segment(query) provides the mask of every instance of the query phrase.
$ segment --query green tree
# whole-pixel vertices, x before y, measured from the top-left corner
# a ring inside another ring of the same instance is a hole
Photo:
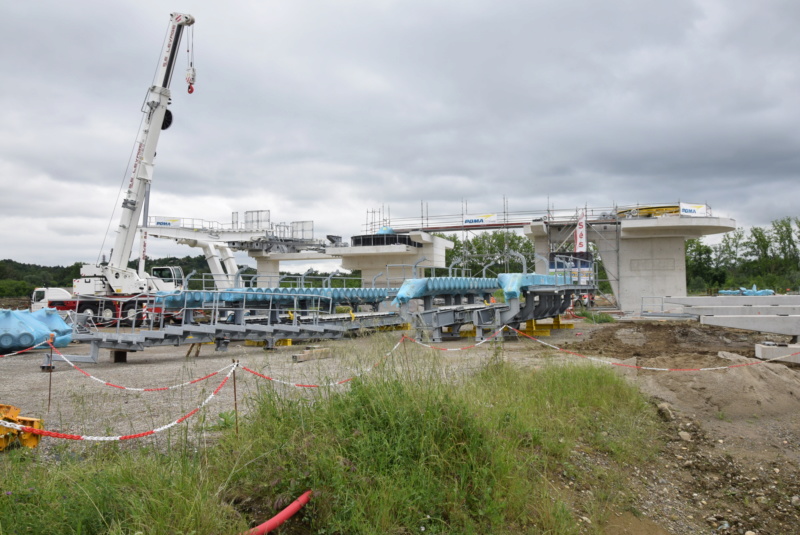
[[[23,281],[4,279],[0,281],[0,296],[5,297],[21,297],[30,296],[34,290],[35,286]]]
[[[686,277],[688,282],[689,291],[700,292],[704,291],[709,287],[714,288],[718,288],[724,285],[726,278],[726,271],[716,265],[715,254],[715,250],[710,246],[703,243],[701,239],[690,239],[686,241]]]
[[[774,249],[787,265],[797,265],[800,256],[798,253],[798,247],[793,230],[792,221],[791,217],[785,217],[772,222],[772,229],[771,233],[774,243]]]
[[[721,243],[715,246],[715,254],[717,266],[729,271],[735,268],[739,264],[745,238],[744,230],[740,227],[735,230],[724,234],[722,238]]]
[[[523,260],[516,255],[522,255],[528,272],[533,272],[535,259],[533,243],[525,237],[512,231],[498,230],[478,234],[467,240],[460,240],[456,234],[449,235],[437,234],[437,236],[453,241],[454,248],[446,252],[446,262],[448,266],[455,266],[458,270],[465,269],[473,276],[481,276],[485,267],[487,276],[493,276],[497,273],[508,272],[523,272]]]
[[[771,256],[772,240],[769,230],[759,227],[752,227],[750,231],[750,237],[744,244],[744,249],[745,255],[755,262],[761,267],[767,267]]]

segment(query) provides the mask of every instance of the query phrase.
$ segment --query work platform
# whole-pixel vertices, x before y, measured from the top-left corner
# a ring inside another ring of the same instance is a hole
[[[86,314],[73,314],[73,340],[91,345],[89,360],[96,363],[101,349],[109,349],[115,362],[125,362],[129,353],[159,346],[207,343],[215,343],[215,349],[224,351],[232,341],[262,342],[267,349],[275,347],[280,340],[305,341],[342,338],[350,333],[391,328],[406,328],[412,323],[418,334],[439,342],[445,333],[459,333],[462,326],[471,326],[476,340],[481,341],[504,325],[519,328],[525,323],[547,318],[556,318],[571,306],[575,297],[596,290],[593,284],[577,284],[569,271],[552,275],[524,274],[502,274],[496,278],[440,277],[407,280],[400,289],[349,288],[243,288],[222,290],[161,292],[146,298],[151,310],[146,320],[137,326],[136,320],[119,318],[113,331],[95,328]],[[400,312],[378,310],[392,297]],[[504,303],[497,303],[493,294],[502,289]],[[336,310],[340,305],[348,305],[347,313]],[[169,317],[181,324],[169,325]],[[133,324],[123,328],[125,322]]]
[[[378,311],[378,306],[395,295],[396,290],[384,288],[252,288],[248,287],[219,290],[184,290],[143,296],[139,309],[146,304],[150,311],[145,319],[118,318],[110,328],[99,329],[87,314],[73,314],[73,341],[91,344],[90,355],[85,359],[96,363],[101,349],[110,349],[114,362],[125,362],[128,352],[142,351],[150,347],[190,344],[214,343],[216,350],[225,350],[231,341],[247,341],[262,343],[266,349],[274,348],[280,340],[304,341],[342,338],[348,334],[368,330],[403,327],[404,321],[396,312]],[[347,312],[340,312],[336,309],[343,306]]]
[[[523,274],[501,274],[495,279],[476,279],[455,277],[428,278],[407,280],[398,292],[394,303],[400,304],[400,315],[411,323],[419,339],[425,337],[434,342],[441,342],[445,336],[458,336],[464,326],[470,327],[476,341],[482,341],[505,325],[518,329],[525,323],[548,318],[557,318],[569,308],[577,296],[597,291],[593,283],[576,284],[570,275],[564,273],[553,275]],[[413,300],[422,300],[422,309],[412,313],[409,303]],[[503,292],[504,303],[496,303],[492,296],[500,288]],[[502,332],[497,335],[498,340],[509,333]]]
[[[349,314],[342,314],[284,317],[284,323],[270,323],[264,318],[248,318],[240,324],[222,322],[138,327],[108,331],[83,329],[73,335],[73,341],[90,344],[89,357],[82,360],[98,362],[100,349],[110,349],[113,362],[126,362],[128,352],[143,351],[151,347],[212,343],[218,351],[226,350],[230,342],[243,341],[262,343],[267,350],[273,348],[282,340],[290,340],[294,343],[313,340],[340,339],[349,334],[369,330],[404,327],[404,321],[397,313],[385,312],[356,312]],[[60,360],[55,355],[52,360]]]

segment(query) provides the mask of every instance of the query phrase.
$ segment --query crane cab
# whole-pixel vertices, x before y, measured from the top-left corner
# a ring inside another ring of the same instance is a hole
[[[156,291],[171,291],[178,290],[183,288],[184,274],[181,267],[177,266],[162,266],[160,267],[152,267],[151,272],[152,277],[151,284]]]

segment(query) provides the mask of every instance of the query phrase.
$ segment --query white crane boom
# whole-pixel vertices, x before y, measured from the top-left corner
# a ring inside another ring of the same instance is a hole
[[[193,24],[195,20],[191,15],[180,13],[172,13],[168,32],[164,44],[153,84],[150,88],[143,109],[145,116],[137,141],[137,152],[126,196],[122,203],[122,213],[120,217],[118,233],[108,264],[109,268],[126,269],[130,257],[138,223],[140,218],[147,185],[152,179],[154,159],[161,129],[168,127],[171,122],[171,115],[167,109],[171,94],[169,89],[182,34],[184,28]]]
[[[171,13],[169,26],[159,60],[154,81],[148,91],[142,111],[145,115],[137,139],[136,156],[122,207],[117,235],[108,264],[83,264],[79,278],[73,280],[73,292],[67,299],[60,293],[49,292],[47,288],[37,289],[33,297],[34,305],[42,304],[62,310],[74,310],[110,321],[114,318],[131,321],[144,312],[146,306],[153,305],[142,295],[154,291],[172,291],[181,287],[184,281],[182,270],[177,265],[153,269],[153,278],[148,278],[127,267],[149,185],[152,180],[154,160],[160,132],[171,124],[173,118],[167,107],[170,103],[170,85],[184,29],[196,23],[193,16],[182,13]],[[195,78],[194,67],[190,64],[185,77],[191,94]]]

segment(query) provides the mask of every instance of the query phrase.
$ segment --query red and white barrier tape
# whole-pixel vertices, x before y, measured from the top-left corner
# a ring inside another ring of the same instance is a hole
[[[278,379],[265,375],[243,366],[242,369],[252,374],[267,380],[289,386],[300,388],[310,388],[333,387],[342,385],[375,369],[387,359],[402,343],[406,337],[404,335],[392,349],[387,352],[382,359],[375,363],[368,369],[363,372],[354,375],[344,380],[326,384],[302,384]]]
[[[129,435],[115,436],[91,436],[70,434],[43,430],[17,424],[4,420],[0,420],[0,426],[21,431],[49,437],[73,440],[96,441],[117,441],[128,440],[153,435],[171,428],[187,420],[198,412],[206,405],[210,402],[213,397],[217,395],[228,381],[238,365],[235,362],[226,376],[215,390],[196,408],[178,419],[158,428],[143,432]]]
[[[147,392],[163,391],[180,388],[199,383],[223,372],[234,365],[230,364],[218,370],[207,375],[184,383],[165,387],[149,388],[128,387],[115,384],[96,377],[90,374],[73,363],[58,351],[57,349],[53,348],[60,358],[73,368],[85,376],[91,379],[107,386],[123,390]]]
[[[16,352],[5,354],[0,354],[0,358],[10,357],[26,353],[39,347],[49,343],[49,339],[35,345],[25,349]]]
[[[403,339],[409,340],[421,346],[431,349],[442,351],[462,351],[472,349],[478,347],[483,344],[491,341],[501,333],[506,327],[505,325],[493,333],[476,344],[459,348],[448,348],[433,346],[419,341],[414,338],[403,335]]]

